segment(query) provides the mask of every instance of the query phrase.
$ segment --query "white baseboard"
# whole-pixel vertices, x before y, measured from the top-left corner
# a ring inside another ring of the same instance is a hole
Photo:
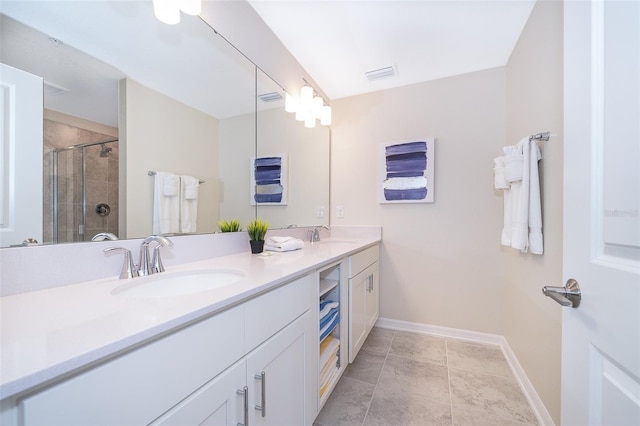
[[[377,327],[441,337],[467,341],[476,343],[496,345],[500,346],[505,357],[513,373],[515,378],[528,401],[540,425],[547,426],[553,426],[554,423],[549,413],[538,395],[504,336],[499,335],[445,327],[383,318],[379,318],[376,324]]]

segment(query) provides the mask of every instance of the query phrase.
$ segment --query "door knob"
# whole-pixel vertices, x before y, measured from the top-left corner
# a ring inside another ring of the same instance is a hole
[[[569,279],[566,283],[564,287],[544,286],[542,290],[544,295],[551,298],[563,306],[569,306],[576,308],[580,305],[581,297],[581,291],[577,281],[574,279]]]

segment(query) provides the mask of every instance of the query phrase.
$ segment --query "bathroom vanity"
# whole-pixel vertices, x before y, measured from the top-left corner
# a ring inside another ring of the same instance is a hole
[[[378,289],[377,266],[379,237],[306,243],[303,250],[264,256],[241,253],[170,267],[162,274],[182,274],[188,276],[199,271],[233,271],[243,275],[238,281],[226,286],[167,296],[122,291],[123,286],[136,286],[135,280],[103,279],[2,298],[3,339],[2,344],[2,408],[0,420],[3,425],[74,424],[250,424],[312,424],[349,361],[353,359],[377,317]],[[320,352],[319,301],[328,296],[339,303],[339,320],[325,333],[339,343],[333,373],[320,394]]]

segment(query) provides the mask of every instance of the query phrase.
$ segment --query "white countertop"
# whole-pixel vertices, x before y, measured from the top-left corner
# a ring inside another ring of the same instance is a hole
[[[120,280],[116,277],[63,286],[0,298],[0,400],[14,396],[127,350],[136,345],[200,319],[289,281],[294,277],[316,269],[362,249],[380,242],[379,238],[370,237],[354,240],[328,240],[313,244],[305,243],[305,249],[266,256],[254,255],[247,252],[168,267],[165,274],[177,271],[205,269],[229,269],[245,272],[245,277],[236,283],[223,287],[193,294],[158,298],[133,298],[111,295],[113,288],[139,279]]]

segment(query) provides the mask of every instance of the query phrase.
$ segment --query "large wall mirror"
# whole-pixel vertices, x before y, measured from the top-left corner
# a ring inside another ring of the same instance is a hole
[[[202,182],[198,188],[197,213],[187,234],[216,232],[218,219],[238,218],[243,224],[259,215],[269,221],[272,228],[322,224],[328,224],[329,152],[329,132],[327,128],[307,129],[283,111],[284,90],[198,17],[183,16],[180,25],[164,25],[154,18],[151,2],[127,1],[76,2],[72,1],[2,1],[0,62],[43,78],[44,90],[42,150],[15,168],[36,170],[42,183],[42,206],[40,244],[89,241],[98,233],[111,233],[120,238],[139,238],[153,233],[154,194],[159,171],[191,176]],[[255,157],[281,155],[287,160],[286,203],[252,203],[252,161]],[[2,235],[2,247],[16,244],[33,235],[20,235],[12,240]]]

